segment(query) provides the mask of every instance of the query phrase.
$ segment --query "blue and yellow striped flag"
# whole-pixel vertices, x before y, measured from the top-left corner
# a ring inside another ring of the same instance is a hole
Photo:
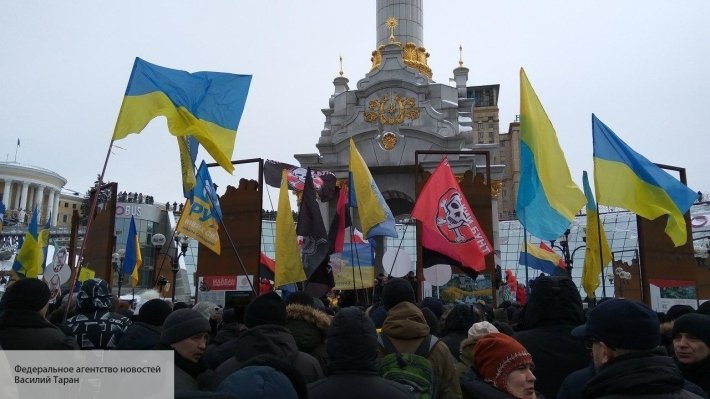
[[[189,73],[185,71],[166,68],[136,58],[116,124],[112,140],[119,140],[131,133],[140,133],[151,120],[158,116],[167,117],[169,132],[175,136],[193,136],[222,167],[231,173],[234,169],[231,162],[238,125],[243,112],[252,76],[217,72],[203,72]]]
[[[124,274],[131,274],[131,285],[135,288],[139,281],[139,271],[142,264],[142,256],[140,248],[140,244],[134,218],[132,215],[128,235],[126,243],[125,254],[122,265],[121,272]]]
[[[689,235],[684,216],[698,196],[696,192],[632,149],[592,113],[593,147],[596,195],[598,203],[610,206],[622,207],[646,219],[653,220],[664,215],[668,215],[665,231],[676,247],[685,244]]]
[[[553,126],[522,67],[520,73],[520,178],[516,208],[517,217],[526,230],[542,240],[556,240],[563,234],[585,202],[585,198],[578,186],[573,181],[564,154],[560,146]]]
[[[583,182],[584,192],[587,199],[586,212],[587,210],[586,227],[586,241],[585,256],[581,284],[589,298],[596,298],[595,292],[600,283],[599,279],[603,269],[613,260],[607,238],[599,217],[598,210],[592,191],[589,184],[587,172],[583,171]]]
[[[35,208],[22,244],[17,254],[12,268],[14,272],[21,277],[30,278],[34,278],[43,273],[44,253],[44,247],[46,247],[49,235],[49,229],[44,229],[38,232],[38,212]]]

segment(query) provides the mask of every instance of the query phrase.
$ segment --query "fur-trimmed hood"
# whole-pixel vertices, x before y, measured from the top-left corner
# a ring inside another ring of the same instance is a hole
[[[291,332],[295,339],[299,349],[304,352],[311,354],[318,348],[325,354],[325,340],[326,334],[331,322],[330,316],[319,310],[309,306],[298,304],[290,304],[286,306],[287,316],[285,325]]]
[[[323,331],[327,331],[331,323],[331,316],[319,310],[309,306],[294,303],[287,305],[286,309],[287,311],[287,319],[296,320],[302,320],[317,327]]]

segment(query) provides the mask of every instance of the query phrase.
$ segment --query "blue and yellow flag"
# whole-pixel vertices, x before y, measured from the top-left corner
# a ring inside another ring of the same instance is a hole
[[[140,133],[151,120],[158,116],[167,117],[169,132],[175,136],[193,136],[222,167],[231,173],[234,169],[231,162],[238,125],[243,112],[252,76],[217,72],[201,72],[189,73],[185,71],[166,68],[136,58],[120,111],[113,136],[113,140],[119,140],[131,133]]]
[[[593,147],[596,192],[598,204],[625,208],[651,221],[663,215],[668,215],[665,231],[676,247],[685,244],[689,233],[685,222],[684,215],[698,197],[697,193],[632,149],[592,113]]]
[[[35,208],[22,244],[16,256],[13,266],[13,271],[21,277],[30,278],[34,278],[43,273],[44,252],[44,248],[47,244],[49,233],[49,229],[43,229],[40,233],[38,230],[38,212]]]
[[[367,239],[376,236],[386,236],[397,238],[398,235],[396,231],[394,218],[375,182],[364,160],[357,149],[351,137],[350,142],[349,168],[351,179],[351,196],[355,201],[362,230]]]
[[[217,254],[221,253],[221,245],[218,230],[219,221],[221,220],[221,211],[219,205],[219,199],[214,191],[214,187],[205,163],[203,161],[197,173],[196,185],[194,190],[192,199],[187,199],[184,209],[181,215],[176,228],[177,231],[197,240],[204,245]]]
[[[275,244],[275,269],[274,286],[279,287],[293,283],[306,280],[304,268],[298,246],[296,229],[294,222],[289,198],[288,189],[287,172],[284,170],[282,174],[281,184],[276,219]]]
[[[612,260],[611,252],[605,232],[600,222],[597,205],[589,184],[587,172],[583,171],[583,186],[585,195],[587,199],[586,211],[587,213],[586,224],[586,241],[585,256],[581,284],[589,298],[596,298],[595,292],[600,283],[599,279],[603,270]]]
[[[585,202],[585,198],[578,186],[573,181],[564,154],[558,142],[555,130],[540,101],[527,78],[524,69],[520,68],[520,178],[516,208],[517,217],[526,230],[536,237],[545,240],[556,240],[563,234]]]
[[[121,272],[124,274],[131,274],[131,283],[132,287],[136,287],[139,281],[139,270],[142,264],[142,256],[140,248],[140,242],[137,233],[134,217],[132,215],[126,243],[125,254],[122,265]]]
[[[192,198],[194,188],[196,183],[195,170],[195,162],[199,146],[199,142],[192,136],[179,136],[177,139],[180,156],[181,170],[183,185],[184,198]]]

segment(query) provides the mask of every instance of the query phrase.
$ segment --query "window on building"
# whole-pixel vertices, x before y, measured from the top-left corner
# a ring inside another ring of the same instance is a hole
[[[68,204],[69,206],[68,202],[65,202],[64,205],[65,208],[68,208]]]
[[[64,214],[66,215],[63,215],[62,220],[63,223],[67,223],[68,215]]]
[[[76,204],[72,204],[72,209],[76,209],[77,205],[76,207]]]

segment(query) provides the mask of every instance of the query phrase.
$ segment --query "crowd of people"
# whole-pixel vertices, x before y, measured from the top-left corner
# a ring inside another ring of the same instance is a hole
[[[369,306],[340,302],[337,310],[301,291],[283,298],[276,292],[265,293],[246,303],[236,302],[224,308],[208,302],[173,304],[157,296],[144,295],[134,309],[113,297],[106,282],[98,278],[85,281],[77,292],[68,293],[56,304],[49,304],[50,292],[44,281],[24,278],[9,285],[0,302],[0,346],[6,350],[106,349],[111,350],[165,350],[173,352],[175,397],[186,398],[454,398],[528,398],[707,398],[710,393],[710,301],[697,308],[677,305],[660,314],[641,303],[624,299],[605,299],[586,312],[577,289],[569,278],[544,276],[534,281],[526,304],[504,303],[497,309],[485,304],[445,304],[434,297],[416,301],[412,281],[395,277],[384,282],[376,303]]]

